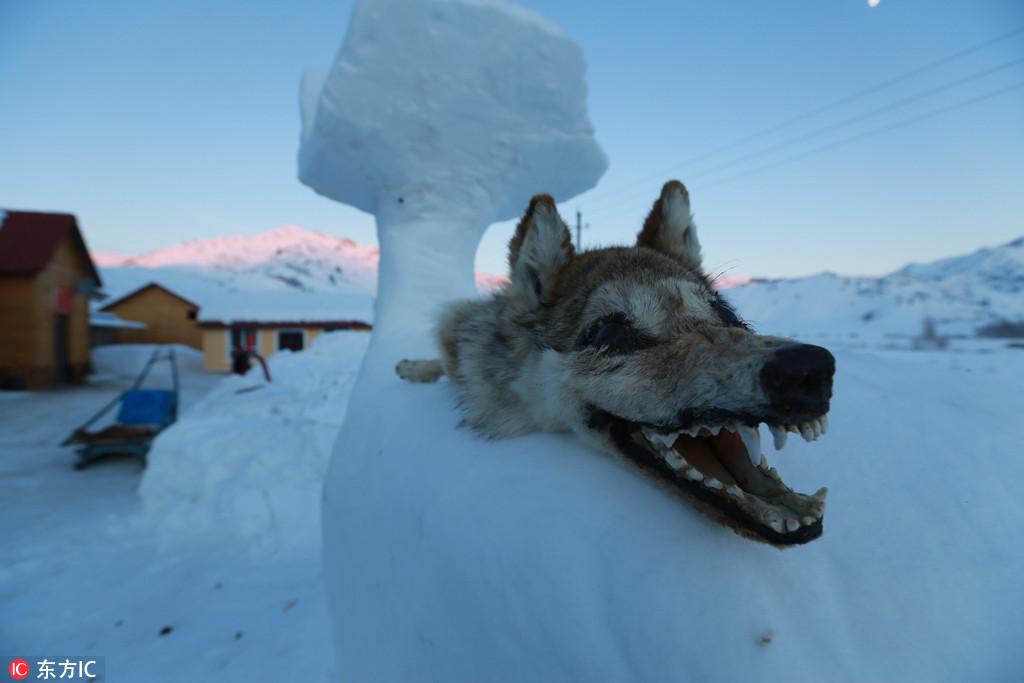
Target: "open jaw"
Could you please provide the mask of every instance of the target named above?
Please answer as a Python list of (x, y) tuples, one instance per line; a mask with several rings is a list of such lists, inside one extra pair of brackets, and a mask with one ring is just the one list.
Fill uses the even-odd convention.
[[(781, 547), (806, 543), (820, 537), (823, 531), (823, 518), (827, 488), (822, 488), (812, 495), (796, 492), (784, 483), (775, 468), (770, 467), (760, 448), (759, 421), (752, 419), (706, 422), (675, 430), (643, 425), (598, 410), (592, 413), (591, 427), (605, 428), (621, 454), (684, 496), (698, 508), (745, 537)], [(828, 430), (827, 413), (791, 426), (768, 424), (777, 451), (784, 447), (788, 433), (799, 433), (806, 441), (815, 441)]]

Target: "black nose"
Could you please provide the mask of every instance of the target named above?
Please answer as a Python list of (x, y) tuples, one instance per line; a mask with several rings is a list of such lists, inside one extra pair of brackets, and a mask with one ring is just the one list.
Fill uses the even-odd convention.
[(786, 347), (775, 352), (761, 370), (762, 386), (770, 401), (772, 408), (779, 412), (781, 416), (795, 420), (806, 420), (827, 412), (832, 392), (832, 381), (835, 369), (835, 359), (827, 349), (813, 345), (802, 344)]

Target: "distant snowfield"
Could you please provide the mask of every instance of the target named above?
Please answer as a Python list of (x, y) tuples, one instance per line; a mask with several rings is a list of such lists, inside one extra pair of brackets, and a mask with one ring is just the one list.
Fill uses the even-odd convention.
[[(256, 235), (213, 238), (192, 241), (136, 256), (108, 253), (94, 253), (93, 257), (100, 267), (105, 291), (115, 299), (153, 281), (201, 305), (200, 320), (243, 321), (294, 320), (297, 314), (311, 320), (373, 320), (373, 298), (377, 284), (378, 248), (294, 226), (281, 226)], [(478, 273), (477, 290), (486, 293), (504, 285), (504, 276)]]
[[(418, 538), (415, 523), (395, 537), (394, 522), (419, 509), (427, 538), (459, 540), (461, 544), (436, 544), (433, 563), (415, 568), (413, 588), (438, 592), (438, 613), (413, 615), (423, 638), (442, 640), (471, 606), (444, 602), (448, 581), (486, 580), (488, 563), (504, 561), (487, 542), (497, 527), (466, 535), (478, 521), (449, 519), (447, 529), (430, 515), (430, 496), (495, 499), (502, 548), (533, 547), (540, 529), (522, 526), (538, 508), (550, 507), (596, 535), (531, 563), (565, 563), (575, 584), (606, 585), (604, 605), (575, 605), (582, 620), (575, 649), (562, 653), (571, 669), (586, 670), (586, 662), (616, 657), (635, 680), (930, 680), (1009, 680), (1023, 668), (1024, 546), (1018, 539), (1024, 516), (1018, 483), (1024, 475), (1019, 377), (1024, 376), (1024, 350), (964, 341), (947, 352), (840, 348), (830, 434), (814, 445), (795, 440), (770, 458), (796, 487), (831, 487), (823, 539), (783, 553), (742, 539), (709, 522), (628, 466), (581, 447), (568, 436), (533, 435), (532, 472), (552, 482), (550, 498), (508, 504), (516, 482), (503, 478), (502, 445), (452, 455), (473, 462), (474, 482), (500, 484), (501, 490), (451, 488), (410, 452), (390, 462), (396, 519), (366, 526), (370, 553)], [(5, 513), (0, 516), (0, 642), (6, 652), (104, 655), (111, 681), (329, 681), (334, 675), (320, 559), (319, 502), (324, 471), (367, 337), (337, 332), (320, 338), (309, 351), (273, 357), (271, 386), (256, 375), (222, 378), (199, 374), (197, 354), (182, 353), (185, 412), (178, 424), (159, 438), (144, 478), (135, 463), (114, 461), (76, 473), (59, 440), (133, 377), (147, 350), (104, 348), (93, 385), (59, 392), (0, 394), (0, 469)], [(416, 387), (395, 382), (389, 390), (419, 412), (402, 412), (409, 436), (445, 428), (460, 443), (474, 437), (455, 428), (459, 419), (446, 386)], [(488, 593), (541, 649), (549, 605), (530, 601), (535, 587), (525, 575), (519, 585), (491, 586)], [(485, 628), (451, 659), (422, 662), (424, 678), (464, 661), (479, 671), (500, 658), (500, 646)], [(570, 548), (600, 550), (619, 519), (638, 510), (647, 515), (642, 537), (615, 551), (615, 564), (575, 555)], [(629, 631), (595, 636), (586, 629), (588, 610), (639, 609), (661, 605), (631, 621)], [(383, 663), (405, 647), (404, 634), (375, 640), (370, 620), (362, 646), (378, 648)], [(648, 660), (645, 648), (671, 642), (671, 657)], [(583, 491), (558, 486), (584, 469), (589, 474)], [(621, 572), (636, 572), (633, 594), (619, 593)], [(379, 561), (382, 572), (400, 570), (400, 553)], [(370, 593), (364, 599), (379, 606), (401, 598)]]
[[(848, 276), (825, 273), (804, 278), (769, 280), (743, 276), (723, 277), (715, 282), (760, 331), (790, 335), (824, 335), (836, 339), (869, 338), (876, 342), (883, 337), (917, 335), (926, 316), (934, 319), (940, 334), (973, 335), (978, 327), (999, 320), (1024, 321), (1024, 242), (1022, 238), (1006, 244), (926, 264), (912, 264), (881, 278)], [(283, 226), (258, 235), (199, 240), (137, 256), (93, 254), (101, 266), (106, 291), (117, 297), (154, 280), (203, 306), (201, 318), (217, 320), (271, 320), (303, 310), (331, 318), (372, 319), (372, 298), (377, 282), (378, 248), (292, 226)], [(501, 288), (507, 281), (503, 275), (476, 274), (477, 290), (485, 294)]]

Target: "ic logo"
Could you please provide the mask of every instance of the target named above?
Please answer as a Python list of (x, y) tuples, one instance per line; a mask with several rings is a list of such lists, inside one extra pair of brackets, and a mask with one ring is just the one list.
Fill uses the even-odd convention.
[(13, 679), (20, 680), (27, 678), (30, 673), (30, 665), (25, 659), (14, 659), (9, 662), (8, 672)]

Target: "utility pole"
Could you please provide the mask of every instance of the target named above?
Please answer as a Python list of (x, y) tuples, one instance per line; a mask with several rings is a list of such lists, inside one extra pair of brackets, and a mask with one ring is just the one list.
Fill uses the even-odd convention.
[(581, 236), (583, 228), (589, 228), (589, 224), (583, 226), (582, 221), (581, 212), (577, 207), (576, 214), (576, 246), (577, 250), (582, 251), (582, 245)]

